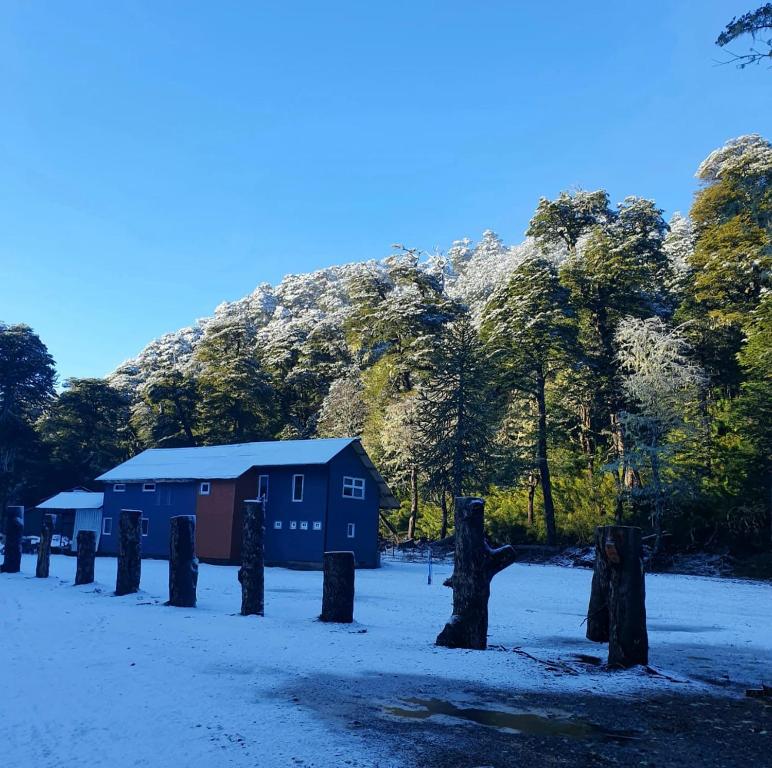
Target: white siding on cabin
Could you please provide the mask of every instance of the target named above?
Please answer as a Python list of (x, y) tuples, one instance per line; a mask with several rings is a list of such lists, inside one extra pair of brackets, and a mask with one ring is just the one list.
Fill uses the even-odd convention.
[(91, 530), (95, 532), (96, 536), (96, 547), (98, 551), (102, 527), (102, 508), (97, 509), (76, 509), (74, 521), (73, 536), (71, 544), (71, 548), (73, 552), (77, 552), (77, 536), (79, 531), (84, 530)]

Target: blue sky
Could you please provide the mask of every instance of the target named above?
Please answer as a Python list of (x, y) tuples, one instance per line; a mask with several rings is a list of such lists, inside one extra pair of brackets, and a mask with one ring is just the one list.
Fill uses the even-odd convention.
[(721, 53), (712, 42), (731, 16), (747, 11), (759, 0), (612, 2), (333, 2), (136, 2), (3, 0), (0, 17), (0, 321), (29, 323), (40, 334), (57, 361), (60, 377), (104, 375), (155, 337), (210, 313), (220, 301), (242, 297), (261, 282), (335, 263), (385, 256), (394, 241), (429, 249), (493, 228), (508, 242), (519, 242), (538, 199), (573, 186), (608, 189), (614, 201), (632, 193), (654, 198), (668, 212), (688, 209), (696, 185), (692, 174), (706, 154), (732, 136), (772, 129), (772, 74), (763, 66), (744, 71), (714, 65)]

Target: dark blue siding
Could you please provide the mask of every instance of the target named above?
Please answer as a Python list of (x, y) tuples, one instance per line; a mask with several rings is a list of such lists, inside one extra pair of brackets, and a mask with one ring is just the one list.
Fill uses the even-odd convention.
[(103, 524), (105, 518), (112, 518), (112, 533), (108, 535), (102, 534), (99, 549), (100, 553), (117, 554), (119, 538), (119, 518), (121, 509), (141, 510), (143, 517), (148, 518), (147, 535), (142, 537), (141, 545), (143, 557), (168, 557), (169, 549), (170, 517), (177, 515), (194, 515), (196, 511), (196, 493), (198, 484), (192, 482), (176, 483), (157, 483), (154, 493), (142, 491), (143, 483), (126, 483), (124, 492), (115, 492), (113, 484), (107, 484), (104, 489)]
[[(357, 566), (366, 567), (376, 567), (380, 564), (378, 545), (378, 536), (380, 497), (377, 483), (362, 463), (360, 457), (352, 447), (348, 447), (337, 456), (328, 464), (329, 482), (326, 547), (328, 551), (342, 550), (355, 552)], [(343, 480), (345, 476), (363, 478), (365, 482), (365, 496), (363, 500), (343, 497)], [(354, 537), (348, 537), (348, 524), (354, 524)]]

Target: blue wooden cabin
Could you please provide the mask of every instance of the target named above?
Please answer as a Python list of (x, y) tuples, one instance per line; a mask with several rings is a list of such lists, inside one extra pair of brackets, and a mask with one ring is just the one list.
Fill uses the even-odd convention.
[(240, 562), (243, 503), (245, 499), (266, 498), (265, 552), (266, 564), (300, 567), (320, 567), (325, 550), (353, 550), (358, 568), (379, 566), (378, 530), (380, 509), (398, 508), (398, 503), (357, 438), (322, 439), (275, 441), (231, 445), (147, 450), (96, 478), (105, 484), (99, 553), (116, 554), (118, 549), (118, 523), (121, 509), (141, 510), (143, 557), (168, 557), (170, 518), (176, 515), (195, 515), (197, 520), (196, 541), (198, 557), (209, 562)]

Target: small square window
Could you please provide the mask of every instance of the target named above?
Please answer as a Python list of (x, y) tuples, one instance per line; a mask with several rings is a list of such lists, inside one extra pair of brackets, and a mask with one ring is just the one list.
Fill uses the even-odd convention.
[(200, 484), (199, 495), (210, 495), (211, 489), (211, 482), (203, 482)]
[(355, 536), (355, 524), (353, 523), (348, 523), (347, 526), (347, 537), (350, 538), (354, 538)]
[(321, 521), (315, 521), (313, 524), (313, 530), (318, 531), (322, 530), (322, 525)]
[(105, 517), (102, 521), (102, 535), (108, 536), (112, 534), (112, 517)]
[(143, 517), (141, 520), (141, 535), (144, 537), (148, 536), (149, 530), (149, 518)]
[(308, 530), (308, 521), (301, 521), (300, 524), (300, 529), (303, 530)]
[(297, 521), (290, 521), (289, 526), (291, 530), (296, 530), (297, 528)]
[(294, 474), (292, 481), (292, 502), (302, 502), (303, 498), (304, 484), (304, 475), (300, 474)]
[(279, 520), (275, 520), (273, 525), (274, 529), (278, 530), (282, 529), (282, 521)]
[(117, 493), (118, 492), (125, 492), (125, 484), (121, 483), (117, 483), (113, 485), (113, 491)]
[(143, 483), (143, 484), (142, 488), (143, 492), (155, 492), (156, 488), (156, 484), (154, 483)]
[(343, 479), (343, 487), (342, 494), (344, 498), (360, 499), (364, 499), (365, 493), (365, 482), (363, 478), (351, 477), (345, 476)]

